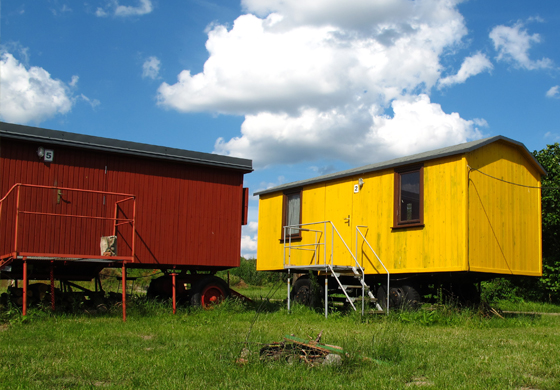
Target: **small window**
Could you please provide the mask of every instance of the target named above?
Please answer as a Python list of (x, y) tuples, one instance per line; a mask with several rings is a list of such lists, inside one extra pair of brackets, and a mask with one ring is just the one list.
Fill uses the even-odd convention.
[(299, 229), (290, 228), (284, 229), (285, 226), (293, 226), (301, 224), (301, 208), (302, 192), (300, 188), (299, 190), (284, 193), (283, 213), (282, 232), (282, 238), (284, 239), (291, 238), (292, 240), (297, 239), (301, 239), (301, 230)]
[(394, 218), (394, 227), (423, 226), (423, 167), (419, 166), (395, 171), (395, 195)]

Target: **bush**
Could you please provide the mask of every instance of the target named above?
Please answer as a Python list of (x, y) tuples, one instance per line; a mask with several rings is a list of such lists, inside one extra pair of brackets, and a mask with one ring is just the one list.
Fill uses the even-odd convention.
[(547, 176), (542, 178), (542, 226), (543, 230), (542, 234), (543, 246), (543, 277), (537, 281), (528, 280), (525, 287), (538, 293), (539, 298), (551, 302), (556, 302), (560, 301), (560, 144), (556, 143), (548, 146), (540, 151), (535, 151), (532, 153), (547, 172)]
[(481, 300), (487, 302), (495, 302), (503, 300), (514, 302), (518, 302), (523, 300), (525, 293), (524, 289), (517, 286), (510, 280), (501, 278), (497, 278), (490, 281), (481, 282), (482, 291), (481, 292)]
[(286, 273), (280, 272), (256, 271), (256, 259), (246, 259), (241, 256), (240, 262), (240, 266), (236, 268), (233, 268), (227, 271), (221, 271), (217, 273), (217, 275), (227, 280), (227, 272), (229, 272), (232, 284), (235, 284), (240, 281), (235, 279), (238, 278), (248, 284), (256, 286), (264, 286), (275, 283), (281, 280), (286, 282)]

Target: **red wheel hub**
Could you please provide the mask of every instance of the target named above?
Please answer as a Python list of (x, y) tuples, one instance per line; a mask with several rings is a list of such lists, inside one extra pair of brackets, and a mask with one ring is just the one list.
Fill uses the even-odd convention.
[(206, 287), (203, 291), (201, 295), (201, 306), (206, 308), (214, 304), (220, 303), (225, 297), (225, 292), (219, 286), (211, 285)]

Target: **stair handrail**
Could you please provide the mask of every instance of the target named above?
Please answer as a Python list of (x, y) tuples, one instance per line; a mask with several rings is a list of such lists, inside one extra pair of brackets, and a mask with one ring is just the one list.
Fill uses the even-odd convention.
[[(12, 192), (16, 192), (15, 224), (13, 250), (10, 254), (11, 257), (16, 257), (20, 253), (18, 245), (18, 240), (19, 214), (25, 214), (42, 215), (51, 216), (101, 220), (115, 220), (113, 232), (115, 235), (116, 227), (123, 224), (130, 224), (132, 227), (132, 238), (131, 242), (132, 252), (131, 256), (111, 256), (115, 260), (124, 260), (134, 262), (135, 256), (136, 214), (136, 196), (133, 194), (76, 188), (57, 186), (52, 186), (21, 183), (15, 183), (0, 200), (0, 223), (2, 219), (3, 205)], [(133, 214), (132, 218), (118, 218), (115, 211), (115, 217), (100, 217), (87, 215), (71, 214), (24, 211), (20, 210), (20, 188), (54, 189), (61, 191), (68, 191), (84, 193), (110, 195), (120, 197), (127, 197), (115, 202), (115, 210), (116, 210), (119, 203), (132, 200), (133, 204)], [(25, 256), (45, 256), (45, 253), (26, 253)], [(105, 259), (107, 256), (87, 255), (82, 255), (91, 258), (96, 258)], [(65, 254), (56, 254), (56, 257), (66, 257)], [(73, 254), (70, 256), (83, 256)]]
[[(360, 283), (362, 287), (362, 315), (364, 314), (365, 290), (365, 271), (359, 263), (356, 257), (348, 246), (338, 230), (332, 221), (329, 221), (333, 229), (337, 234), (339, 238), (344, 245), (354, 261), (356, 266), (355, 269), (359, 270), (361, 279)], [(334, 247), (331, 253), (331, 258), (332, 260), (332, 255), (334, 251)], [(334, 233), (332, 241), (334, 246)], [(352, 304), (354, 310), (356, 310), (355, 306)]]
[(385, 270), (387, 274), (387, 287), (386, 291), (387, 295), (386, 300), (386, 313), (389, 314), (389, 308), (390, 286), (390, 273), (389, 271), (381, 260), (376, 252), (372, 247), (368, 241), (360, 230), (360, 228), (368, 228), (368, 226), (364, 225), (360, 225), (356, 226), (356, 253), (358, 249), (358, 238), (357, 234), (359, 233), (362, 237), (362, 238), (367, 245), (374, 254), (381, 265)]
[[(364, 274), (364, 270), (363, 269), (359, 263), (356, 256), (353, 254), (351, 250), (346, 243), (332, 221), (327, 221), (332, 225), (333, 231), (335, 231), (336, 232), (341, 241), (344, 245), (354, 261), (358, 269)], [(333, 243), (334, 241), (334, 234), (333, 236)]]
[[(286, 243), (288, 243), (288, 249), (294, 248), (295, 249), (301, 248), (307, 246), (311, 246), (326, 245), (326, 225), (331, 225), (333, 233), (332, 236), (332, 244), (334, 247), (334, 233), (335, 231), (341, 241), (344, 245), (356, 264), (363, 273), (363, 270), (356, 258), (348, 246), (338, 230), (332, 221), (328, 220), (326, 221), (315, 222), (302, 224), (288, 225), (284, 226), (284, 237), (288, 237), (283, 240), (284, 242), (284, 250), (286, 247)], [(309, 231), (316, 232), (316, 238), (318, 233), (323, 233), (324, 243), (317, 243), (317, 238), (314, 244), (304, 244), (293, 246), (291, 245), (292, 241), (292, 237), (286, 235), (288, 229), (292, 230)], [(324, 224), (324, 231), (303, 228), (303, 226), (317, 225), (319, 224)], [(331, 248), (331, 258), (330, 265), (333, 266), (334, 265), (332, 256), (333, 248)], [(326, 249), (325, 252), (324, 262), (323, 265), (327, 266), (328, 264), (326, 260)], [(284, 265), (286, 265), (285, 257), (285, 249), (284, 251)]]
[[(315, 256), (319, 246), (326, 246), (326, 231), (312, 229), (302, 228), (302, 226), (308, 226), (322, 223), (324, 222), (318, 222), (314, 223), (310, 223), (293, 225), (289, 225), (283, 226), (283, 267), (286, 268), (286, 265), (291, 266), (291, 252), (292, 248), (298, 250), (302, 250), (313, 251)], [(315, 243), (311, 244), (292, 245), (292, 236), (287, 234), (287, 230), (298, 230), (302, 231), (315, 232)], [(318, 242), (318, 234), (322, 232), (322, 236), (325, 240), (325, 243)], [(286, 247), (288, 250), (288, 265), (286, 262)], [(326, 266), (326, 249), (324, 252), (324, 263)], [(314, 246), (314, 249), (305, 249), (310, 246)]]

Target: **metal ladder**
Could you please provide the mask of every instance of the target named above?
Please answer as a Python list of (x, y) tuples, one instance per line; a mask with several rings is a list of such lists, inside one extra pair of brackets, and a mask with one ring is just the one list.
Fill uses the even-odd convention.
[[(365, 304), (366, 300), (365, 296), (366, 292), (370, 301), (375, 303), (376, 309), (382, 311), (383, 309), (379, 304), (378, 300), (372, 292), (370, 287), (365, 281), (365, 275), (364, 271), (360, 266), (360, 270), (356, 267), (351, 267), (351, 275), (361, 284), (357, 285), (344, 285), (339, 278), (342, 274), (341, 272), (335, 272), (333, 268), (329, 266), (330, 270), (330, 275), (334, 276), (339, 286), (346, 298), (346, 300), (352, 307), (356, 311), (358, 310), (354, 304), (354, 302), (361, 299), (362, 303), (362, 316), (365, 311)], [(349, 294), (350, 291), (356, 289), (362, 289), (362, 297), (351, 297)], [(349, 274), (346, 271), (345, 274)]]

